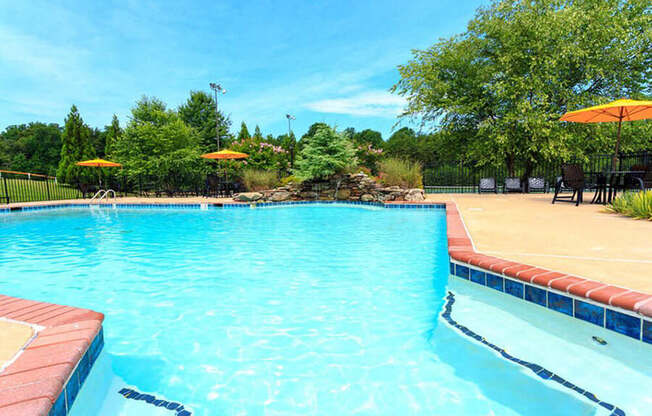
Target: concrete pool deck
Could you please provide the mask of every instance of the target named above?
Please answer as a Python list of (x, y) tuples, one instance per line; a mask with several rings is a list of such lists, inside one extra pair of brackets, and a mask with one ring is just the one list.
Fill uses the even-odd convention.
[(27, 344), (34, 334), (33, 328), (27, 324), (0, 319), (0, 370), (7, 366)]
[[(585, 203), (577, 207), (573, 204), (563, 203), (551, 204), (552, 194), (428, 194), (428, 200), (435, 202), (455, 202), (466, 226), (477, 252), (501, 258), (599, 281), (608, 284), (652, 294), (652, 221), (638, 220), (605, 212), (604, 206)], [(590, 201), (593, 195), (587, 194), (584, 201)]]

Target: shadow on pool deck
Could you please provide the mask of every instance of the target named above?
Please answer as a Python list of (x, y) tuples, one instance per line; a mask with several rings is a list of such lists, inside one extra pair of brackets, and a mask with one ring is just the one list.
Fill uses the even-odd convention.
[(589, 193), (585, 195), (585, 203), (577, 207), (573, 204), (563, 203), (551, 204), (552, 194), (481, 194), (428, 194), (428, 200), (445, 202), (452, 201), (456, 203), (477, 251), (489, 255), (579, 276), (652, 294), (652, 221), (638, 220), (605, 212), (604, 206), (588, 204), (593, 195)]

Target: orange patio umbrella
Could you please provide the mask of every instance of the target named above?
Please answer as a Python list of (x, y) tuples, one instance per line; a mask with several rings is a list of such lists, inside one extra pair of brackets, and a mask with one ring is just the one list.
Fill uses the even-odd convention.
[[(248, 157), (248, 154), (233, 151), (225, 149), (217, 152), (214, 152), (201, 155), (202, 158), (209, 159), (219, 160), (226, 159), (244, 159)], [(226, 168), (225, 170), (225, 180), (226, 178)]]
[(614, 157), (612, 161), (612, 169), (615, 169), (615, 165), (617, 160), (619, 151), (622, 121), (632, 121), (652, 118), (652, 101), (644, 100), (619, 99), (610, 103), (591, 107), (579, 110), (568, 112), (561, 117), (559, 121), (564, 121), (584, 123), (618, 122), (618, 131)]

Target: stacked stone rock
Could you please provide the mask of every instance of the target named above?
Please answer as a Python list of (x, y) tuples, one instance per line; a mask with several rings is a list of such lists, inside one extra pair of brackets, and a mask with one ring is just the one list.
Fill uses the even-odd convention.
[(396, 201), (424, 201), (425, 197), (423, 189), (417, 188), (409, 189), (396, 186), (384, 187), (363, 173), (347, 174), (335, 176), (328, 180), (318, 181), (306, 181), (300, 184), (291, 183), (285, 186), (269, 190), (241, 193), (234, 196), (234, 200), (246, 202), (272, 202), (314, 200), (337, 200), (373, 202)]

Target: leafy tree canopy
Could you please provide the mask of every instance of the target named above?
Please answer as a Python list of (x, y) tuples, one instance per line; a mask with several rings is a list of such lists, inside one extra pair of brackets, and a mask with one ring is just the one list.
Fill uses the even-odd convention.
[(10, 126), (0, 133), (0, 169), (55, 175), (60, 158), (61, 140), (61, 129), (56, 123), (46, 124), (37, 122), (27, 124)]
[(143, 97), (132, 110), (132, 118), (128, 125), (112, 146), (115, 160), (123, 164), (125, 174), (134, 177), (140, 175), (159, 178), (167, 183), (163, 185), (169, 185), (185, 177), (196, 176), (208, 168), (207, 162), (200, 158), (200, 146), (201, 138), (195, 129), (185, 124), (177, 112), (167, 109), (163, 102), (155, 98)]
[(511, 171), (517, 163), (531, 170), (539, 162), (566, 160), (584, 155), (590, 150), (610, 151), (613, 147), (613, 135), (600, 133), (613, 130), (614, 125), (600, 129), (595, 126), (558, 122), (559, 117), (565, 112), (627, 96), (634, 97), (650, 94), (649, 78), (652, 72), (652, 17), (648, 1), (642, 0), (617, 1), (595, 0), (544, 0), (533, 2), (502, 0), (480, 9), (463, 34), (439, 41), (429, 49), (415, 51), (412, 61), (399, 67), (401, 79), (392, 89), (407, 98), (408, 104), (404, 117), (420, 119), (423, 125), (431, 125), (442, 129), (442, 144), (454, 147), (457, 154), (478, 164), (506, 165)]
[(106, 136), (105, 141), (105, 148), (104, 152), (109, 158), (113, 152), (113, 148), (115, 144), (118, 140), (122, 133), (122, 130), (119, 124), (119, 121), (116, 115), (114, 113), (111, 124), (105, 127), (105, 132)]

